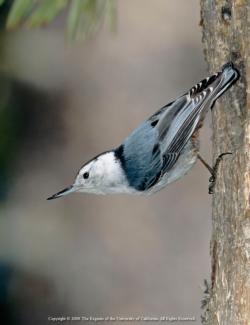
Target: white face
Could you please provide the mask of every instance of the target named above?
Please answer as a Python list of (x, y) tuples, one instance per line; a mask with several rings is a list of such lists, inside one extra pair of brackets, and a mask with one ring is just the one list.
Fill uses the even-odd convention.
[(100, 194), (123, 193), (130, 193), (131, 189), (128, 184), (127, 180), (122, 169), (113, 152), (112, 151), (104, 153), (91, 161), (82, 167), (78, 173), (73, 184), (73, 185), (62, 191), (61, 191), (49, 198), (50, 199), (58, 198), (58, 197), (66, 195), (73, 192), (82, 192)]
[(82, 167), (78, 173), (75, 179), (73, 186), (76, 190), (76, 191), (100, 194), (105, 194), (105, 192), (109, 190), (110, 187), (114, 187), (119, 180), (119, 177), (113, 177), (115, 172), (117, 175), (117, 170), (118, 166), (114, 159), (113, 155), (106, 153), (100, 156), (99, 156)]

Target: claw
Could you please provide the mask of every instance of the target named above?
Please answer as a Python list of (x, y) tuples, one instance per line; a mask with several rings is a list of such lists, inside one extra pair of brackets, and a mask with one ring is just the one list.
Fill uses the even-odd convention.
[(233, 154), (230, 152), (227, 152), (220, 154), (216, 160), (216, 161), (212, 169), (213, 170), (212, 175), (209, 179), (210, 184), (209, 187), (209, 191), (208, 189), (209, 194), (213, 194), (214, 192), (214, 188), (216, 183), (217, 175), (218, 170), (220, 162), (221, 162), (224, 155)]
[(211, 183), (215, 181), (215, 176), (213, 175), (209, 177), (209, 182)]

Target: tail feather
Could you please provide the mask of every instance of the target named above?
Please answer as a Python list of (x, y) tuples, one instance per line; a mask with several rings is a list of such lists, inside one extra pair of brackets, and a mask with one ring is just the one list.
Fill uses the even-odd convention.
[(214, 97), (213, 102), (214, 102), (230, 87), (237, 81), (240, 75), (238, 71), (233, 65), (230, 61), (229, 63), (225, 64), (222, 68), (221, 76), (220, 81), (216, 90), (216, 96)]
[[(222, 71), (217, 73), (210, 77), (201, 81), (182, 97), (182, 105), (177, 105), (181, 99), (177, 99), (169, 108), (166, 112), (166, 116), (161, 119), (157, 126), (162, 139), (164, 138), (164, 148), (166, 152), (181, 152), (181, 151), (189, 140), (192, 135), (200, 126), (209, 108), (212, 108), (216, 100), (238, 79), (239, 75), (238, 71), (234, 68), (232, 63), (228, 63), (222, 67)], [(171, 120), (169, 123), (169, 111), (175, 112), (171, 116)], [(166, 131), (166, 125), (165, 120), (168, 120), (169, 126)]]
[(232, 62), (228, 62), (223, 66), (221, 71), (211, 76), (204, 79), (197, 84), (193, 87), (191, 89), (189, 92), (191, 98), (195, 97), (204, 91), (209, 91), (210, 94), (210, 98), (212, 98), (212, 106), (219, 97), (230, 87), (237, 81), (240, 75), (238, 71), (234, 66)]

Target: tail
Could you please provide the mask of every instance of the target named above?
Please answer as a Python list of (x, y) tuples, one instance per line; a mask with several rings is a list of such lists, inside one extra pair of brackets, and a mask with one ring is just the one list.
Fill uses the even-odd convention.
[(222, 67), (222, 71), (219, 76), (220, 76), (218, 84), (215, 90), (216, 90), (216, 95), (213, 101), (213, 103), (229, 88), (237, 81), (240, 76), (240, 75), (237, 69), (234, 67), (232, 62), (229, 62)]
[(210, 90), (207, 92), (211, 95), (209, 96), (211, 101), (210, 108), (212, 108), (216, 100), (229, 88), (237, 81), (240, 76), (239, 72), (234, 66), (232, 62), (228, 62), (223, 66), (221, 71), (201, 81), (190, 90), (190, 95), (191, 97), (195, 97), (201, 93), (205, 90)]
[(211, 109), (215, 102), (239, 77), (239, 72), (234, 67), (232, 63), (228, 63), (223, 66), (221, 71), (201, 81), (193, 87), (187, 93), (180, 97), (169, 105), (164, 107), (165, 111), (162, 112), (161, 119), (157, 125), (160, 139), (164, 137), (164, 151), (172, 153), (180, 153), (194, 132), (200, 128), (207, 112), (210, 107)]

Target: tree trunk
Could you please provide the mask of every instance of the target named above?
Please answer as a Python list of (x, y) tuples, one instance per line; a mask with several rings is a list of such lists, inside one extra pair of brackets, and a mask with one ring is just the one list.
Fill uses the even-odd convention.
[(224, 157), (219, 169), (217, 181), (213, 197), (212, 224), (212, 234), (210, 252), (212, 261), (211, 272), (211, 282), (208, 288), (203, 320), (203, 324), (250, 325), (250, 187), (250, 57), (250, 0), (201, 0), (201, 24), (203, 31), (203, 37), (204, 53), (211, 73), (218, 71), (225, 62), (232, 61), (242, 75), (235, 85), (218, 100), (212, 112), (213, 144), (213, 155), (214, 161), (220, 153), (227, 152), (234, 153)]

